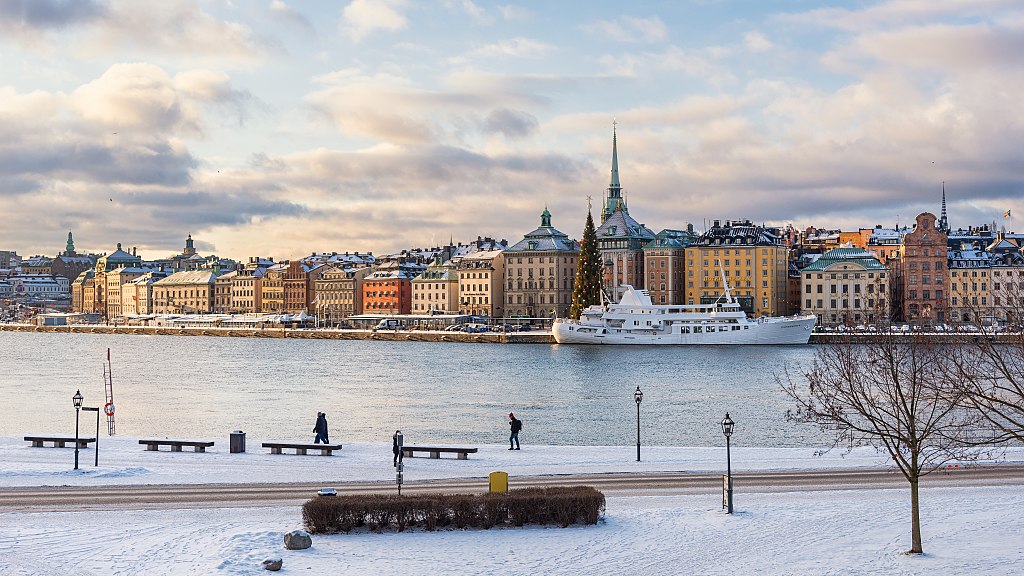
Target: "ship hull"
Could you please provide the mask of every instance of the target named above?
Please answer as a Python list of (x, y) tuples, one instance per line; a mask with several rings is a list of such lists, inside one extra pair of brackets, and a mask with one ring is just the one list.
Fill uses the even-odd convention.
[(675, 334), (656, 331), (624, 330), (564, 321), (555, 323), (553, 327), (554, 339), (560, 344), (621, 345), (787, 345), (807, 344), (816, 321), (814, 316), (793, 318), (773, 319), (762, 322), (751, 323), (749, 329), (710, 332)]

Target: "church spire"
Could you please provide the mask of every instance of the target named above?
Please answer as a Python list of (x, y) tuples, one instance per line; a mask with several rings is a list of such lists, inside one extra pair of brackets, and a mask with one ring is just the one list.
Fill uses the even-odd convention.
[(946, 199), (944, 185), (944, 180), (942, 183), (942, 194), (941, 215), (939, 220), (939, 224), (938, 228), (943, 231), (948, 232), (949, 230), (947, 218)]
[(616, 132), (617, 121), (613, 121), (613, 144), (611, 174), (610, 184), (607, 190), (605, 205), (601, 219), (602, 224), (621, 204), (624, 209), (624, 205), (621, 200), (621, 187), (619, 177), (617, 154), (617, 130)]
[(75, 248), (73, 240), (72, 232), (69, 231), (66, 245), (65, 256), (75, 256)]

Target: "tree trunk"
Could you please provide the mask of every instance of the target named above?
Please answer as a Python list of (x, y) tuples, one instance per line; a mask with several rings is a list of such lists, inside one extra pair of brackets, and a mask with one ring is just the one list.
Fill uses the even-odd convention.
[(919, 492), (919, 477), (915, 476), (910, 479), (912, 514), (912, 547), (909, 553), (914, 554), (923, 554), (920, 519)]

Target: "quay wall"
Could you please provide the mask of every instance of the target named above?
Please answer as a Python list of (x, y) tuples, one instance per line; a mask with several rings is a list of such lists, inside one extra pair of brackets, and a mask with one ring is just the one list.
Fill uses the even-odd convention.
[(220, 327), (194, 328), (139, 326), (83, 325), (55, 326), (39, 326), (27, 324), (0, 324), (0, 331), (69, 333), (84, 334), (115, 334), (236, 337), (324, 339), (345, 340), (420, 341), (429, 342), (504, 343), (555, 343), (551, 332), (495, 333), (476, 333), (417, 331), (326, 330), (281, 328), (249, 329), (224, 328)]
[[(218, 327), (196, 328), (90, 325), (50, 326), (39, 326), (28, 324), (0, 324), (0, 331), (27, 332), (49, 332), (91, 334), (115, 334), (281, 338), (444, 342), (531, 344), (555, 344), (553, 336), (550, 332), (498, 333), (482, 333), (478, 334), (454, 332), (422, 331), (325, 330), (280, 328), (248, 329), (222, 328)], [(895, 335), (900, 340), (921, 340), (939, 344), (944, 344), (984, 337), (999, 343), (1013, 343), (1021, 341), (1022, 335), (1012, 333), (988, 335), (956, 333), (917, 333)], [(821, 344), (849, 342), (867, 343), (881, 339), (881, 334), (868, 334), (813, 333), (809, 344)]]

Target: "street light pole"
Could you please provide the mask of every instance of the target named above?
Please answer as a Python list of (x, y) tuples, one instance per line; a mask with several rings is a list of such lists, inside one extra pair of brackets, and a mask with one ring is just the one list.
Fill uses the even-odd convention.
[(726, 487), (727, 495), (727, 514), (733, 514), (733, 484), (731, 476), (731, 466), (730, 439), (735, 427), (735, 423), (730, 417), (727, 412), (725, 417), (721, 423), (722, 429), (727, 441), (727, 483)]
[(79, 465), (79, 417), (80, 409), (82, 405), (83, 397), (80, 392), (80, 390), (76, 390), (76, 393), (73, 397), (73, 404), (75, 408), (76, 419), (75, 438), (75, 448), (74, 469), (78, 471)]
[(640, 452), (641, 447), (640, 434), (640, 405), (643, 398), (643, 394), (638, 385), (634, 395), (637, 408), (637, 460), (639, 463), (641, 459)]

